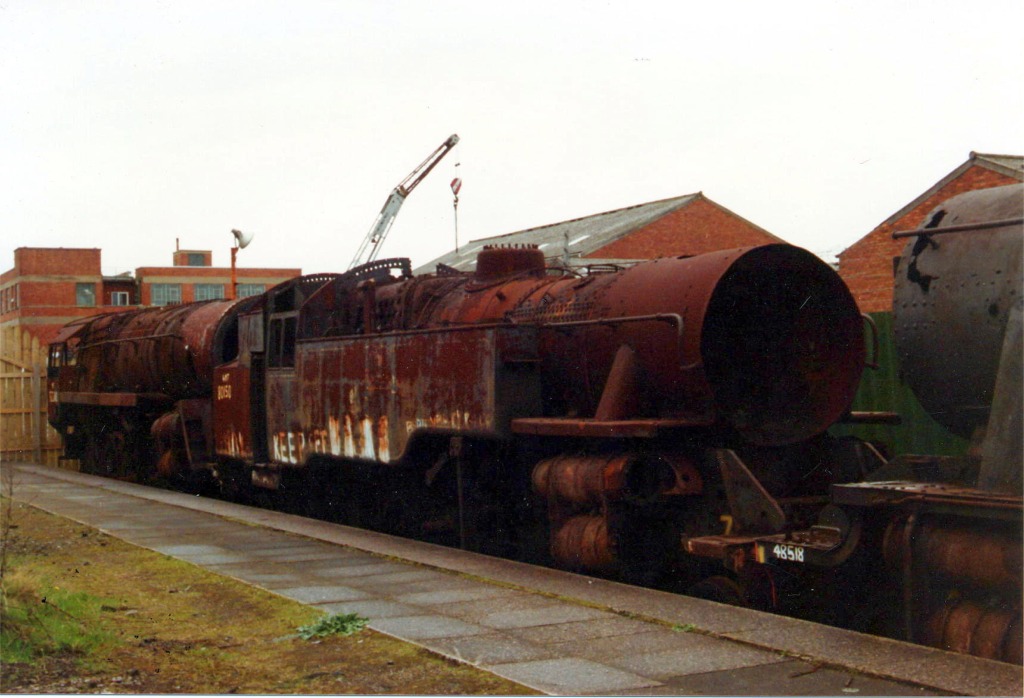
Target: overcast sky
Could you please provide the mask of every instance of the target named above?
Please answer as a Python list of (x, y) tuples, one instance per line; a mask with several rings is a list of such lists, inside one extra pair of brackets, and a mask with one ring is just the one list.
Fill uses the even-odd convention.
[(183, 249), (213, 249), (215, 266), (228, 265), (232, 227), (256, 233), (254, 242), (238, 256), (242, 266), (300, 267), (307, 273), (344, 270), (392, 188), (452, 132), (463, 140), (405, 202), (380, 256), (409, 256), (417, 266), (453, 248), (455, 225), (449, 181), (464, 179), (457, 218), (461, 242), (697, 191), (789, 241), (827, 256), (848, 246), (966, 159), (970, 151), (1024, 154), (1024, 52), (1021, 47), (1024, 5), (1020, 0), (801, 2), (588, 2), (377, 1), (357, 2), (0, 0), (0, 270), (9, 269), (19, 246), (101, 247), (105, 274), (170, 263), (177, 239)]

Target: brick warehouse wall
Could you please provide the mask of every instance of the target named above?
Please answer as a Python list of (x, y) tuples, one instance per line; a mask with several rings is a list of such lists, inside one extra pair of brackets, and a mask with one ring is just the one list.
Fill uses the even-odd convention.
[(101, 285), (100, 250), (95, 248), (17, 248), (14, 253), (15, 267), (0, 275), (0, 295), (14, 302), (5, 304), (0, 315), (0, 326), (7, 328), (18, 326), (44, 344), (54, 337), (61, 326), (71, 320), (96, 313), (96, 307), (78, 307), (76, 303), (76, 283), (94, 283), (98, 291)]
[(586, 257), (603, 259), (646, 259), (669, 256), (692, 255), (718, 250), (781, 242), (778, 238), (731, 212), (713, 203), (701, 195), (685, 206), (623, 237), (590, 253)]
[(892, 232), (917, 228), (925, 219), (926, 215), (945, 200), (965, 192), (1017, 183), (1019, 180), (980, 166), (974, 166), (944, 186), (903, 216), (891, 222), (884, 223), (839, 255), (839, 273), (852, 292), (862, 312), (891, 311), (893, 295), (893, 259), (901, 254), (907, 240), (892, 240)]
[[(152, 303), (152, 285), (156, 283), (181, 284), (181, 303), (193, 302), (195, 298), (195, 284), (219, 284), (225, 287), (225, 294), (230, 280), (230, 268), (178, 266), (180, 267), (147, 267), (135, 269), (139, 284), (140, 304), (147, 306)], [(262, 284), (268, 289), (284, 281), (301, 275), (301, 268), (236, 268), (236, 277), (239, 284), (250, 283)]]

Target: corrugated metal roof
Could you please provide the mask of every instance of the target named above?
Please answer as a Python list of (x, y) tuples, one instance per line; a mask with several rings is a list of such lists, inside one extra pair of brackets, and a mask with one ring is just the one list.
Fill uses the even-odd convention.
[(489, 245), (537, 245), (545, 254), (546, 258), (557, 259), (562, 257), (567, 243), (570, 257), (575, 258), (589, 254), (623, 236), (687, 205), (702, 195), (698, 193), (637, 205), (584, 217), (501, 235), (474, 240), (461, 246), (458, 252), (452, 251), (414, 270), (415, 274), (432, 273), (439, 263), (464, 271), (475, 270), (476, 256), (483, 247)]

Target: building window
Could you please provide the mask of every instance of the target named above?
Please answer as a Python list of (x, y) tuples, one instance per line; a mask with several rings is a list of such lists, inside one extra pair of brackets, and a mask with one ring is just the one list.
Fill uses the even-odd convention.
[(126, 306), (130, 304), (130, 298), (128, 292), (119, 291), (111, 293), (111, 306)]
[(194, 289), (196, 301), (220, 299), (224, 299), (224, 288), (223, 284), (195, 284)]
[(238, 284), (236, 296), (238, 298), (243, 298), (261, 294), (266, 290), (264, 284), (258, 284), (246, 283), (244, 284)]
[(151, 304), (155, 306), (160, 306), (181, 303), (181, 284), (165, 284), (155, 283), (151, 285)]
[(80, 307), (93, 307), (96, 305), (95, 292), (95, 283), (76, 283), (76, 305)]
[(187, 266), (198, 266), (200, 267), (205, 266), (205, 254), (201, 253), (187, 253)]

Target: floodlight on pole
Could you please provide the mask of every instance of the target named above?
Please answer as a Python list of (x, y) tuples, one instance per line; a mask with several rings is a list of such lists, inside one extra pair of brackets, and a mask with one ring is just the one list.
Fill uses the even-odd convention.
[(231, 249), (231, 269), (230, 300), (235, 300), (237, 297), (237, 282), (236, 259), (237, 251), (248, 246), (253, 238), (253, 233), (244, 233), (237, 229), (232, 229), (232, 233), (237, 243)]

